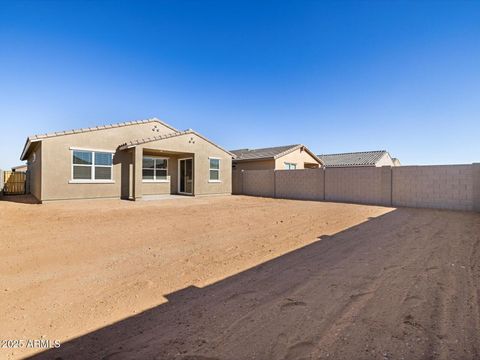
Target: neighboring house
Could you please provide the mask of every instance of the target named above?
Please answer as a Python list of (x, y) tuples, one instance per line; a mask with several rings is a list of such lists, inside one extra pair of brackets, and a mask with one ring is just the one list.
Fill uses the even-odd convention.
[(27, 170), (27, 164), (23, 164), (23, 165), (16, 166), (11, 168), (12, 172), (26, 172)]
[(316, 155), (302, 144), (256, 149), (240, 149), (231, 151), (236, 157), (233, 161), (233, 166), (234, 170), (248, 170), (273, 169), (278, 170), (285, 169), (289, 170), (311, 168), (318, 168), (322, 166), (322, 161)]
[(400, 166), (400, 162), (397, 158), (392, 158), (386, 150), (381, 150), (377, 151), (354, 152), (350, 153), (328, 154), (317, 155), (323, 161), (325, 168), (334, 167), (370, 167), (393, 166)]
[(231, 173), (232, 159), (234, 155), (192, 130), (180, 131), (155, 118), (121, 123), (77, 130), (57, 132), (49, 134), (32, 136), (27, 139), (20, 160), (27, 160), (30, 177), (30, 192), (40, 201), (67, 199), (112, 198), (139, 199), (144, 195), (175, 194), (197, 195), (231, 194)]
[(397, 158), (392, 158), (393, 163), (394, 165), (392, 166), (401, 166), (401, 163), (399, 159)]

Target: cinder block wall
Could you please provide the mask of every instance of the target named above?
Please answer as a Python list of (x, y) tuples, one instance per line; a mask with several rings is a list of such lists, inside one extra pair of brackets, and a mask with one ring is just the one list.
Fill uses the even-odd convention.
[(306, 200), (325, 200), (324, 191), (324, 169), (305, 169), (303, 170), (281, 170), (275, 171), (275, 185), (276, 187), (275, 192), (277, 198), (297, 199)]
[(437, 208), (460, 210), (473, 210), (473, 188), (474, 182), (472, 165), (441, 165), (439, 166), (404, 166), (392, 168), (392, 205), (397, 206)]
[(247, 171), (243, 171), (242, 177), (243, 183), (243, 193), (249, 195), (265, 197), (275, 197), (275, 175), (274, 170), (249, 170)]
[(480, 163), (475, 163), (472, 165), (473, 183), (473, 207), (474, 211), (480, 212)]
[(325, 200), (329, 201), (348, 202), (385, 205), (390, 205), (391, 200), (390, 195), (391, 178), (389, 167), (385, 168), (359, 167), (355, 168), (327, 168), (325, 171)]
[(398, 206), (480, 211), (480, 163), (471, 165), (412, 166), (372, 168), (342, 168), (291, 170), (247, 170), (237, 177), (236, 187), (239, 192), (247, 195), (293, 199), (319, 200), (373, 204), (388, 206)]

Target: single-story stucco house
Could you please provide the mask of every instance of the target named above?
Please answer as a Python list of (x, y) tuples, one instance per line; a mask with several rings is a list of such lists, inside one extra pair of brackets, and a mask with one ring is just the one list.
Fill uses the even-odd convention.
[(233, 170), (287, 170), (311, 168), (317, 168), (322, 167), (323, 163), (316, 155), (305, 146), (300, 144), (292, 145), (255, 149), (246, 149), (230, 150), (236, 156), (233, 160)]
[(385, 150), (379, 150), (375, 151), (353, 152), (349, 153), (327, 154), (316, 155), (323, 161), (325, 168), (334, 167), (370, 167), (393, 166), (401, 166), (400, 162), (397, 158), (392, 158), (390, 154)]
[(109, 198), (139, 199), (145, 195), (177, 194), (192, 195), (231, 194), (231, 171), (233, 154), (227, 151), (193, 130), (180, 131), (154, 117), (153, 119), (134, 121), (83, 129), (57, 132), (48, 134), (31, 136), (27, 139), (20, 160), (27, 160), (30, 192), (40, 201), (68, 199)]

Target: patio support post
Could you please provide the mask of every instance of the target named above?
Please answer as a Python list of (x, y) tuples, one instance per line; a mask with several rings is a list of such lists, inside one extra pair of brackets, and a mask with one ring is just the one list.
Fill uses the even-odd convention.
[(143, 153), (143, 148), (139, 146), (134, 147), (133, 166), (134, 170), (133, 189), (133, 200), (137, 200), (141, 199), (142, 195), (142, 175)]

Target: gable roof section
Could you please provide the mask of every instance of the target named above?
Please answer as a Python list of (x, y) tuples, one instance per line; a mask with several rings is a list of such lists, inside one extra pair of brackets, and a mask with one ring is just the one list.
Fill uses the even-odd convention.
[(277, 159), (294, 151), (302, 148), (316, 160), (321, 164), (323, 164), (322, 160), (319, 158), (305, 146), (301, 144), (297, 144), (291, 145), (266, 148), (252, 149), (244, 149), (232, 150), (231, 152), (236, 155), (236, 161), (249, 161), (260, 160)]
[(375, 166), (378, 161), (386, 154), (389, 155), (386, 150), (378, 150), (376, 151), (354, 152), (349, 153), (327, 154), (322, 154), (317, 156), (324, 162), (325, 167), (337, 167), (360, 166)]
[(108, 129), (128, 126), (148, 123), (152, 122), (156, 122), (161, 124), (172, 130), (174, 132), (178, 132), (178, 130), (166, 123), (162, 121), (157, 118), (151, 118), (151, 119), (131, 121), (99, 126), (87, 128), (76, 129), (64, 131), (42, 134), (29, 136), (26, 141), (24, 148), (21, 155), (20, 160), (25, 160), (25, 158), (31, 143), (41, 141), (45, 139), (66, 135), (76, 134)]
[(175, 133), (161, 135), (129, 141), (129, 142), (123, 144), (118, 147), (119, 150), (123, 150), (135, 147), (135, 146), (152, 142), (159, 141), (171, 138), (190, 134), (195, 135), (199, 137), (221, 150), (225, 152), (234, 158), (236, 157), (235, 154), (224, 149), (195, 131), (190, 129), (183, 131), (178, 131)]

